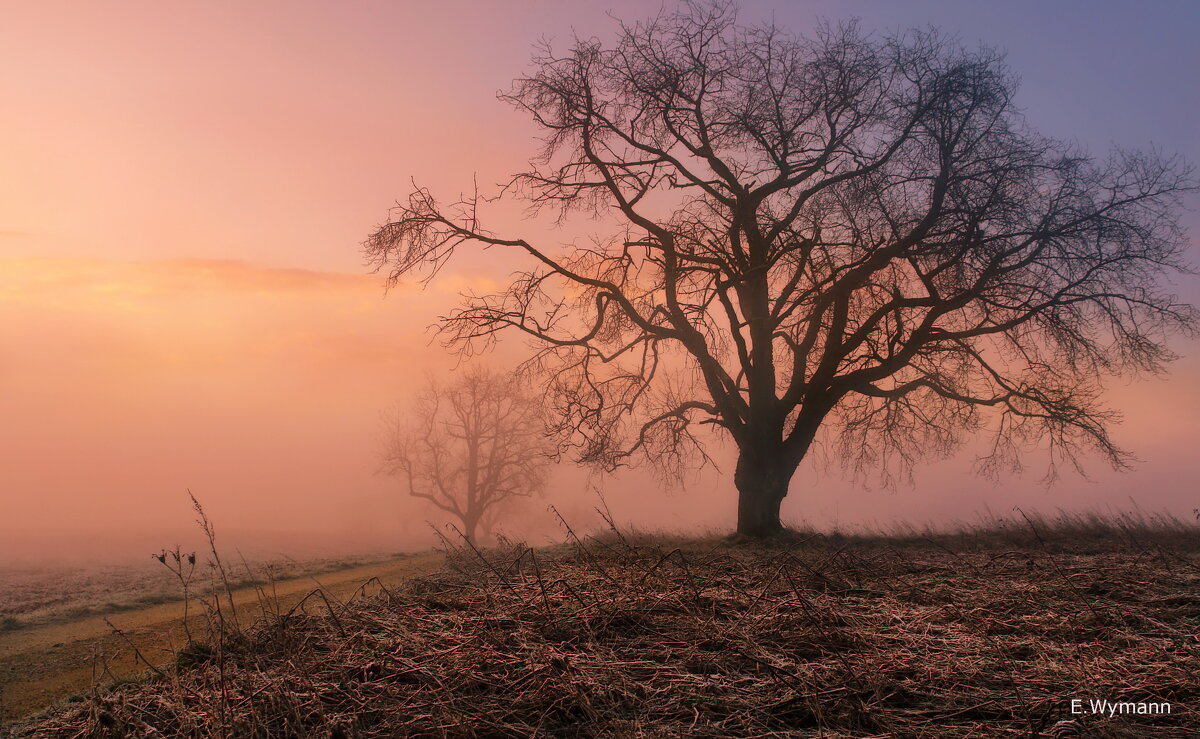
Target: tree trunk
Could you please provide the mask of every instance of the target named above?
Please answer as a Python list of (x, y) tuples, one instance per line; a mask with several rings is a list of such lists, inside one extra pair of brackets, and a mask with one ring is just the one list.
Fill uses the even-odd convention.
[(783, 498), (787, 495), (790, 480), (795, 468), (789, 469), (776, 458), (761, 464), (762, 455), (750, 455), (743, 452), (739, 457), (735, 475), (735, 482), (739, 495), (737, 532), (742, 535), (756, 538), (772, 536), (783, 532), (783, 527), (780, 518), (780, 509)]
[(479, 515), (467, 515), (462, 518), (464, 530), (463, 532), (466, 539), (473, 545), (478, 545), (477, 534), (479, 519)]

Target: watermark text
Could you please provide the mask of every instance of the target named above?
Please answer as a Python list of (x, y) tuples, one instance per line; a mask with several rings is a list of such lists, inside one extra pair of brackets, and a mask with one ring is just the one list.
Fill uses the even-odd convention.
[(1114, 701), (1106, 699), (1071, 699), (1071, 713), (1076, 715), (1083, 714), (1098, 714), (1107, 716), (1122, 715), (1155, 715), (1170, 714), (1172, 710), (1171, 704), (1167, 702), (1141, 701)]

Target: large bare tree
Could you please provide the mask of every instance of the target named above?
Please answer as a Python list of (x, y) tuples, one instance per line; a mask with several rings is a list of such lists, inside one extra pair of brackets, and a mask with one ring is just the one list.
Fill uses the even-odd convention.
[(365, 242), (366, 254), (393, 282), (413, 273), (432, 274), (464, 246), (503, 248), (526, 255), (531, 265), (498, 294), (475, 296), (442, 323), (451, 340), (469, 345), (509, 329), (531, 336), (538, 350), (530, 365), (546, 371), (559, 423), (585, 461), (617, 466), (637, 452), (668, 461), (698, 450), (700, 423), (722, 430), (737, 447), (738, 531), (754, 537), (780, 531), (779, 507), (799, 462), (823, 439), (851, 466), (900, 473), (921, 455), (950, 453), (970, 433), (987, 428), (993, 441), (982, 466), (1016, 465), (1021, 448), (1040, 442), (1050, 449), (1051, 468), (1090, 447), (1119, 467), (1127, 457), (1108, 435), (1113, 415), (1100, 401), (1104, 375), (1158, 370), (1171, 356), (1165, 342), (1172, 331), (1194, 327), (1194, 312), (1161, 289), (1164, 275), (1184, 267), (1179, 195), (1196, 187), (1186, 163), (1156, 154), (1116, 151), (1102, 160), (1030, 130), (1013, 102), (1017, 83), (993, 50), (967, 50), (933, 29), (875, 38), (849, 24), (821, 27), (808, 39), (770, 25), (742, 27), (727, 4), (689, 4), (646, 23), (622, 24), (613, 44), (582, 38), (563, 53), (540, 47), (531, 72), (500, 97), (529, 114), (545, 134), (539, 156), (501, 192), (559, 216), (562, 224), (620, 222), (585, 246), (558, 246), (490, 231), (477, 218), (477, 197), (446, 205), (417, 188)]
[(406, 410), (398, 410), (388, 421), (388, 432), (383, 453), (385, 471), (400, 478), (410, 495), (426, 500), (456, 519), (463, 535), (471, 542), (477, 542), (480, 533), (490, 533), (506, 507), (543, 490), (552, 447), (547, 441), (539, 401), (524, 389), (516, 376), (472, 368), (445, 385), (432, 381)]

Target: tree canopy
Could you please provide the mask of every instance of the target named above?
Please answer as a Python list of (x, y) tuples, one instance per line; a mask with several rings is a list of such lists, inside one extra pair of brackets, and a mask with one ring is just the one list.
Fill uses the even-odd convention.
[(392, 280), (439, 267), (468, 245), (523, 252), (530, 265), (496, 294), (475, 296), (442, 323), (451, 341), (466, 346), (510, 330), (533, 339), (531, 364), (546, 376), (557, 428), (585, 461), (615, 467), (639, 453), (665, 461), (703, 452), (695, 426), (711, 425), (729, 436), (738, 448), (739, 530), (752, 536), (780, 530), (779, 505), (797, 466), (823, 434), (848, 464), (890, 473), (907, 470), (918, 457), (952, 452), (966, 436), (987, 428), (992, 442), (983, 469), (1018, 464), (1023, 447), (1045, 441), (1054, 465), (1090, 448), (1119, 467), (1128, 457), (1109, 435), (1114, 415), (1102, 402), (1103, 376), (1159, 370), (1170, 357), (1169, 335), (1195, 326), (1194, 310), (1165, 291), (1165, 275), (1185, 268), (1179, 195), (1196, 188), (1190, 168), (1176, 157), (1118, 149), (1102, 159), (1033, 131), (1014, 104), (1017, 82), (995, 50), (968, 50), (935, 29), (871, 36), (852, 23), (820, 26), (807, 38), (769, 25), (739, 25), (730, 4), (690, 4), (646, 22), (621, 24), (614, 43), (583, 37), (562, 53), (545, 44), (502, 99), (530, 116), (545, 134), (528, 170), (514, 176), (502, 193), (576, 224), (573, 214), (617, 216), (620, 229), (595, 233), (589, 246), (560, 246), (490, 231), (479, 221), (475, 198), (443, 205), (426, 189), (414, 190), (364, 243), (367, 256)]
[(411, 405), (388, 418), (388, 434), (383, 452), (385, 471), (401, 479), (409, 495), (422, 499), (454, 517), (467, 541), (476, 542), (480, 533), (490, 534), (507, 507), (542, 491), (551, 457), (539, 401), (521, 385), (516, 376), (475, 368), (465, 371), (449, 383), (430, 382), (416, 397)]

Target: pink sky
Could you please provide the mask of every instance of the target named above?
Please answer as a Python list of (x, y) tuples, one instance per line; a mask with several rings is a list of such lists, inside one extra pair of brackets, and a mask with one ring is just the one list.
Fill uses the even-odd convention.
[[(185, 487), (204, 499), (220, 528), (284, 549), (300, 538), (326, 548), (424, 545), (424, 508), (396, 496), (394, 483), (375, 474), (380, 410), (453, 362), (425, 331), (465, 287), (503, 278), (512, 265), (496, 252), (452, 266), (427, 292), (405, 285), (384, 298), (379, 277), (365, 274), (357, 245), (414, 179), (445, 196), (503, 180), (533, 152), (530, 124), (493, 96), (526, 66), (530, 44), (539, 37), (608, 32), (607, 7), (580, 3), (112, 3), (6, 3), (0, 37), (0, 392), (0, 561), (66, 549), (100, 557), (172, 544), (190, 524)], [(1016, 4), (1028, 25), (947, 4), (918, 3), (902, 18), (891, 4), (851, 3), (869, 27), (947, 23), (971, 44), (978, 38), (1012, 48), (1010, 62), (1024, 79), (1030, 120), (1102, 150), (1113, 142), (1158, 145), (1197, 160), (1196, 108), (1179, 109), (1179, 91), (1195, 89), (1181, 30), (1200, 25), (1184, 10), (1088, 20), (1124, 27), (1131, 48), (1103, 48), (1064, 36), (1033, 4)], [(1049, 491), (1038, 486), (1038, 470), (994, 484), (971, 476), (967, 457), (917, 472), (917, 485), (886, 492), (802, 467), (784, 513), (820, 524), (968, 519), (981, 509), (1129, 506), (1188, 514), (1199, 505), (1191, 456), (1200, 430), (1200, 347), (1191, 343), (1169, 378), (1113, 387), (1111, 397), (1129, 418), (1117, 436), (1144, 461), (1133, 474), (1110, 474), (1097, 460), (1092, 482), (1069, 476)], [(619, 518), (652, 526), (732, 526), (734, 501), (727, 470), (666, 493), (645, 494), (646, 477), (634, 474), (608, 495)], [(582, 517), (592, 506), (574, 473), (562, 473), (552, 497)], [(747, 3), (745, 13), (802, 26), (811, 19), (790, 4)], [(1185, 60), (1157, 75), (1128, 73), (1130, 60), (1171, 53), (1173, 43)], [(492, 212), (496, 230), (521, 228), (521, 212), (501, 207)], [(1115, 112), (1096, 81), (1111, 80), (1107, 93), (1137, 103)], [(613, 4), (617, 16), (639, 17), (643, 3)], [(813, 3), (813, 11), (838, 16), (838, 3)], [(1200, 295), (1194, 278), (1179, 283), (1185, 294)]]

